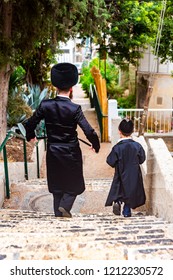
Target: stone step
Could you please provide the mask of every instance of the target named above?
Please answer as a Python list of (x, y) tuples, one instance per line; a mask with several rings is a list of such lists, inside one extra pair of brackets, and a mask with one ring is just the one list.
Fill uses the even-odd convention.
[[(76, 240), (64, 238), (63, 241), (54, 235), (42, 236), (33, 234), (32, 236), (19, 235), (15, 234), (12, 238), (10, 235), (8, 239), (4, 240), (3, 245), (0, 246), (1, 254), (6, 255), (13, 253), (15, 255), (19, 255), (21, 260), (22, 258), (29, 259), (44, 259), (44, 254), (49, 254), (50, 259), (54, 257), (51, 255), (56, 253), (56, 258), (61, 259), (71, 258), (76, 259), (112, 259), (125, 259), (139, 258), (139, 253), (141, 258), (142, 254), (148, 256), (149, 252), (154, 253), (154, 255), (161, 259), (159, 252), (168, 252), (162, 259), (172, 259), (173, 255), (173, 245), (166, 243), (161, 244), (150, 242), (138, 244), (130, 244), (126, 242), (118, 242), (115, 240), (87, 240), (87, 238), (84, 240), (80, 240), (80, 237)], [(20, 241), (16, 242), (18, 238)], [(5, 238), (2, 235), (1, 238)], [(28, 258), (29, 254), (31, 256)], [(153, 258), (150, 256), (151, 260)]]
[(82, 110), (83, 112), (91, 108), (90, 100), (87, 98), (76, 98), (72, 101), (75, 103), (81, 105)]
[[(89, 178), (85, 178), (85, 185), (87, 186), (98, 187), (102, 187), (109, 186), (110, 188), (110, 184), (112, 183), (112, 178), (101, 178), (97, 179)], [(41, 186), (46, 186), (47, 188), (47, 180), (45, 178), (42, 178), (38, 179), (32, 179), (24, 181), (20, 181), (17, 183), (15, 184), (22, 186), (31, 186), (37, 188), (38, 186), (43, 187)]]
[(3, 209), (0, 212), (0, 239), (4, 241), (0, 244), (1, 259), (87, 259), (135, 259), (146, 258), (150, 255), (153, 259), (159, 256), (159, 258), (173, 259), (173, 225), (152, 216), (142, 216), (137, 214), (130, 218), (125, 218), (111, 214), (98, 213), (97, 215), (78, 214), (74, 215), (72, 219), (64, 218), (55, 218), (52, 214), (30, 211)]
[[(19, 232), (28, 233), (32, 233), (35, 229), (39, 228), (39, 233), (52, 233), (55, 229), (59, 231), (59, 235), (65, 236), (63, 235), (69, 236), (80, 235), (85, 237), (89, 232), (89, 235), (92, 231), (95, 234), (99, 233), (101, 237), (101, 235), (108, 235), (114, 238), (115, 232), (119, 236), (121, 235), (126, 237), (128, 234), (129, 236), (134, 235), (145, 236), (145, 238), (153, 238), (151, 237), (163, 238), (165, 234), (169, 234), (172, 229), (172, 225), (161, 223), (141, 223), (139, 224), (135, 223), (130, 226), (127, 223), (123, 226), (116, 223), (104, 224), (100, 222), (88, 220), (83, 221), (78, 219), (73, 219), (73, 222), (66, 221), (63, 218), (52, 222), (52, 218), (50, 221), (41, 220), (37, 221), (33, 220), (30, 220), (26, 222), (13, 220), (10, 222), (5, 222), (0, 220), (1, 223), (0, 228), (0, 233), (7, 231), (8, 233)], [(123, 221), (119, 220), (118, 223), (126, 223)], [(75, 226), (75, 222), (79, 224)]]
[[(45, 179), (35, 179), (29, 180), (12, 184), (10, 189), (11, 191), (11, 198), (5, 200), (4, 207), (5, 208), (19, 209), (39, 211), (44, 211), (48, 212), (53, 213), (53, 201), (52, 194), (48, 193), (47, 180)], [(111, 182), (112, 180), (108, 178), (94, 179), (87, 178), (85, 181), (86, 185), (86, 191), (79, 196), (77, 198), (72, 209), (72, 213), (92, 213), (105, 212), (107, 213), (113, 210), (108, 207), (104, 206), (108, 192), (110, 188)], [(93, 203), (93, 191), (97, 197), (97, 202)]]

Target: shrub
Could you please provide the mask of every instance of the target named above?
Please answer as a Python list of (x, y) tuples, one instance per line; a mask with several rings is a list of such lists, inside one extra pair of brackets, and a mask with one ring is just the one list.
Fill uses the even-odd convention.
[(31, 116), (32, 114), (32, 110), (26, 103), (23, 99), (22, 94), (16, 89), (14, 89), (11, 93), (8, 99), (7, 114), (7, 124), (10, 128), (18, 123)]
[(24, 82), (25, 76), (25, 70), (20, 66), (16, 67), (10, 77), (9, 86), (8, 98), (7, 109), (7, 124), (10, 128), (15, 125), (19, 122), (23, 121), (27, 117), (31, 116), (32, 112), (31, 108), (29, 107), (23, 99), (22, 93), (23, 91), (22, 86)]
[(39, 86), (38, 85), (28, 86), (27, 90), (26, 91), (26, 86), (24, 87), (25, 70), (21, 67), (17, 67), (12, 74), (10, 78), (7, 109), (7, 125), (10, 127), (17, 125), (17, 123), (22, 122), (26, 119), (31, 116), (33, 111), (37, 108), (42, 100), (47, 97), (47, 94), (48, 90), (46, 87), (45, 89), (41, 91)]
[(107, 60), (105, 66), (105, 61), (99, 61), (99, 59), (98, 58), (94, 58), (89, 64), (90, 65), (83, 64), (82, 72), (83, 74), (80, 78), (80, 82), (82, 85), (83, 90), (86, 92), (87, 96), (89, 95), (90, 85), (90, 84), (94, 84), (94, 80), (90, 71), (93, 66), (99, 67), (100, 65), (100, 72), (102, 76), (102, 77), (106, 79), (107, 91), (108, 100), (109, 99), (116, 99), (120, 108), (135, 108), (136, 106), (136, 98), (135, 94), (132, 94), (132, 93), (125, 97), (123, 97), (123, 95), (125, 91), (128, 87), (129, 75), (129, 73), (124, 72), (124, 80), (123, 87), (118, 84), (119, 80), (119, 69), (115, 65), (111, 63)]
[(136, 106), (136, 98), (135, 94), (129, 94), (128, 96), (124, 97), (120, 97), (117, 99), (118, 105), (120, 108), (135, 108)]
[(23, 98), (28, 106), (34, 111), (39, 105), (41, 101), (47, 97), (48, 89), (48, 88), (43, 89), (42, 92), (39, 85), (34, 85), (30, 86), (29, 84), (27, 92), (23, 93)]
[(87, 65), (84, 63), (83, 62), (82, 75), (80, 78), (80, 83), (82, 84), (82, 88), (86, 93), (88, 96), (90, 88), (90, 84), (94, 84), (94, 80), (90, 71), (93, 66), (96, 66), (98, 69), (100, 65), (100, 72), (103, 78), (107, 79), (106, 80), (108, 92), (108, 96), (109, 96), (111, 91), (114, 91), (114, 89), (118, 82), (118, 68), (116, 67), (111, 63), (107, 61), (106, 62), (106, 68), (105, 66), (105, 62), (101, 61), (100, 62), (98, 58), (94, 58), (89, 64), (90, 65)]
[(82, 88), (87, 95), (88, 97), (90, 86), (90, 84), (94, 84), (94, 80), (92, 76), (90, 70), (92, 69), (89, 67), (83, 67), (82, 70), (82, 75), (80, 77), (80, 83), (82, 84)]
[(24, 69), (22, 68), (24, 67), (19, 66), (15, 68), (10, 77), (9, 86), (9, 95), (12, 94), (14, 94), (14, 89), (18, 88), (24, 84), (25, 76), (26, 73)]

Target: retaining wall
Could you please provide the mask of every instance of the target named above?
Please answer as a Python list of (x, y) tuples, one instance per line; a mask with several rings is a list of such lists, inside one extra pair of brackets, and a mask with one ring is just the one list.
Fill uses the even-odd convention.
[[(9, 184), (20, 181), (25, 181), (24, 162), (8, 162), (9, 181), (11, 183)], [(35, 147), (33, 153), (32, 158), (32, 162), (28, 162), (28, 175), (29, 179), (33, 179), (37, 178), (37, 164), (36, 153), (36, 149)], [(4, 164), (2, 161), (0, 164), (0, 209), (2, 206), (4, 201), (5, 195), (5, 185), (4, 168)], [(39, 167), (41, 168), (42, 161), (44, 153), (44, 140), (40, 140), (38, 145), (39, 151)]]
[(146, 152), (146, 161), (141, 166), (143, 177), (146, 195), (146, 202), (145, 206), (143, 206), (142, 210), (146, 210), (147, 215), (154, 215), (170, 222), (173, 222), (173, 163), (173, 159), (164, 141), (160, 138), (156, 139), (152, 138), (147, 140), (147, 143), (143, 137), (135, 137), (134, 141), (135, 140), (140, 142), (144, 148)]
[(173, 223), (173, 159), (164, 141), (160, 138), (158, 139), (148, 139), (148, 151), (147, 170), (147, 174), (148, 182), (147, 180), (148, 197), (147, 210), (149, 214), (151, 213), (157, 216), (167, 220)]

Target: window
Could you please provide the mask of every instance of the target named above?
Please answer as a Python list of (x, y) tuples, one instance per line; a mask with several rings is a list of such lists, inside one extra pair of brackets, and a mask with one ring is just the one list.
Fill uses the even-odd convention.
[(60, 50), (64, 53), (70, 53), (70, 50), (68, 49), (62, 49)]
[(161, 97), (157, 97), (157, 105), (162, 105), (163, 103), (163, 98)]

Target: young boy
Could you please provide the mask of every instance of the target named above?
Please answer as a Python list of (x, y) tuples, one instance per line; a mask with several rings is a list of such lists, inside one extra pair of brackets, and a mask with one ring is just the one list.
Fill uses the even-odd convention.
[(116, 216), (121, 214), (121, 203), (124, 203), (122, 214), (126, 217), (131, 217), (131, 208), (134, 209), (140, 206), (145, 204), (146, 197), (143, 184), (143, 180), (141, 171), (140, 166), (145, 160), (145, 152), (143, 148), (139, 143), (132, 140), (131, 135), (133, 133), (134, 125), (132, 120), (123, 119), (120, 123), (118, 128), (119, 130), (120, 138), (118, 142), (112, 149), (110, 153), (107, 158), (107, 162), (111, 167), (115, 168), (115, 172), (111, 187), (106, 201), (105, 206), (113, 206), (113, 212)]

